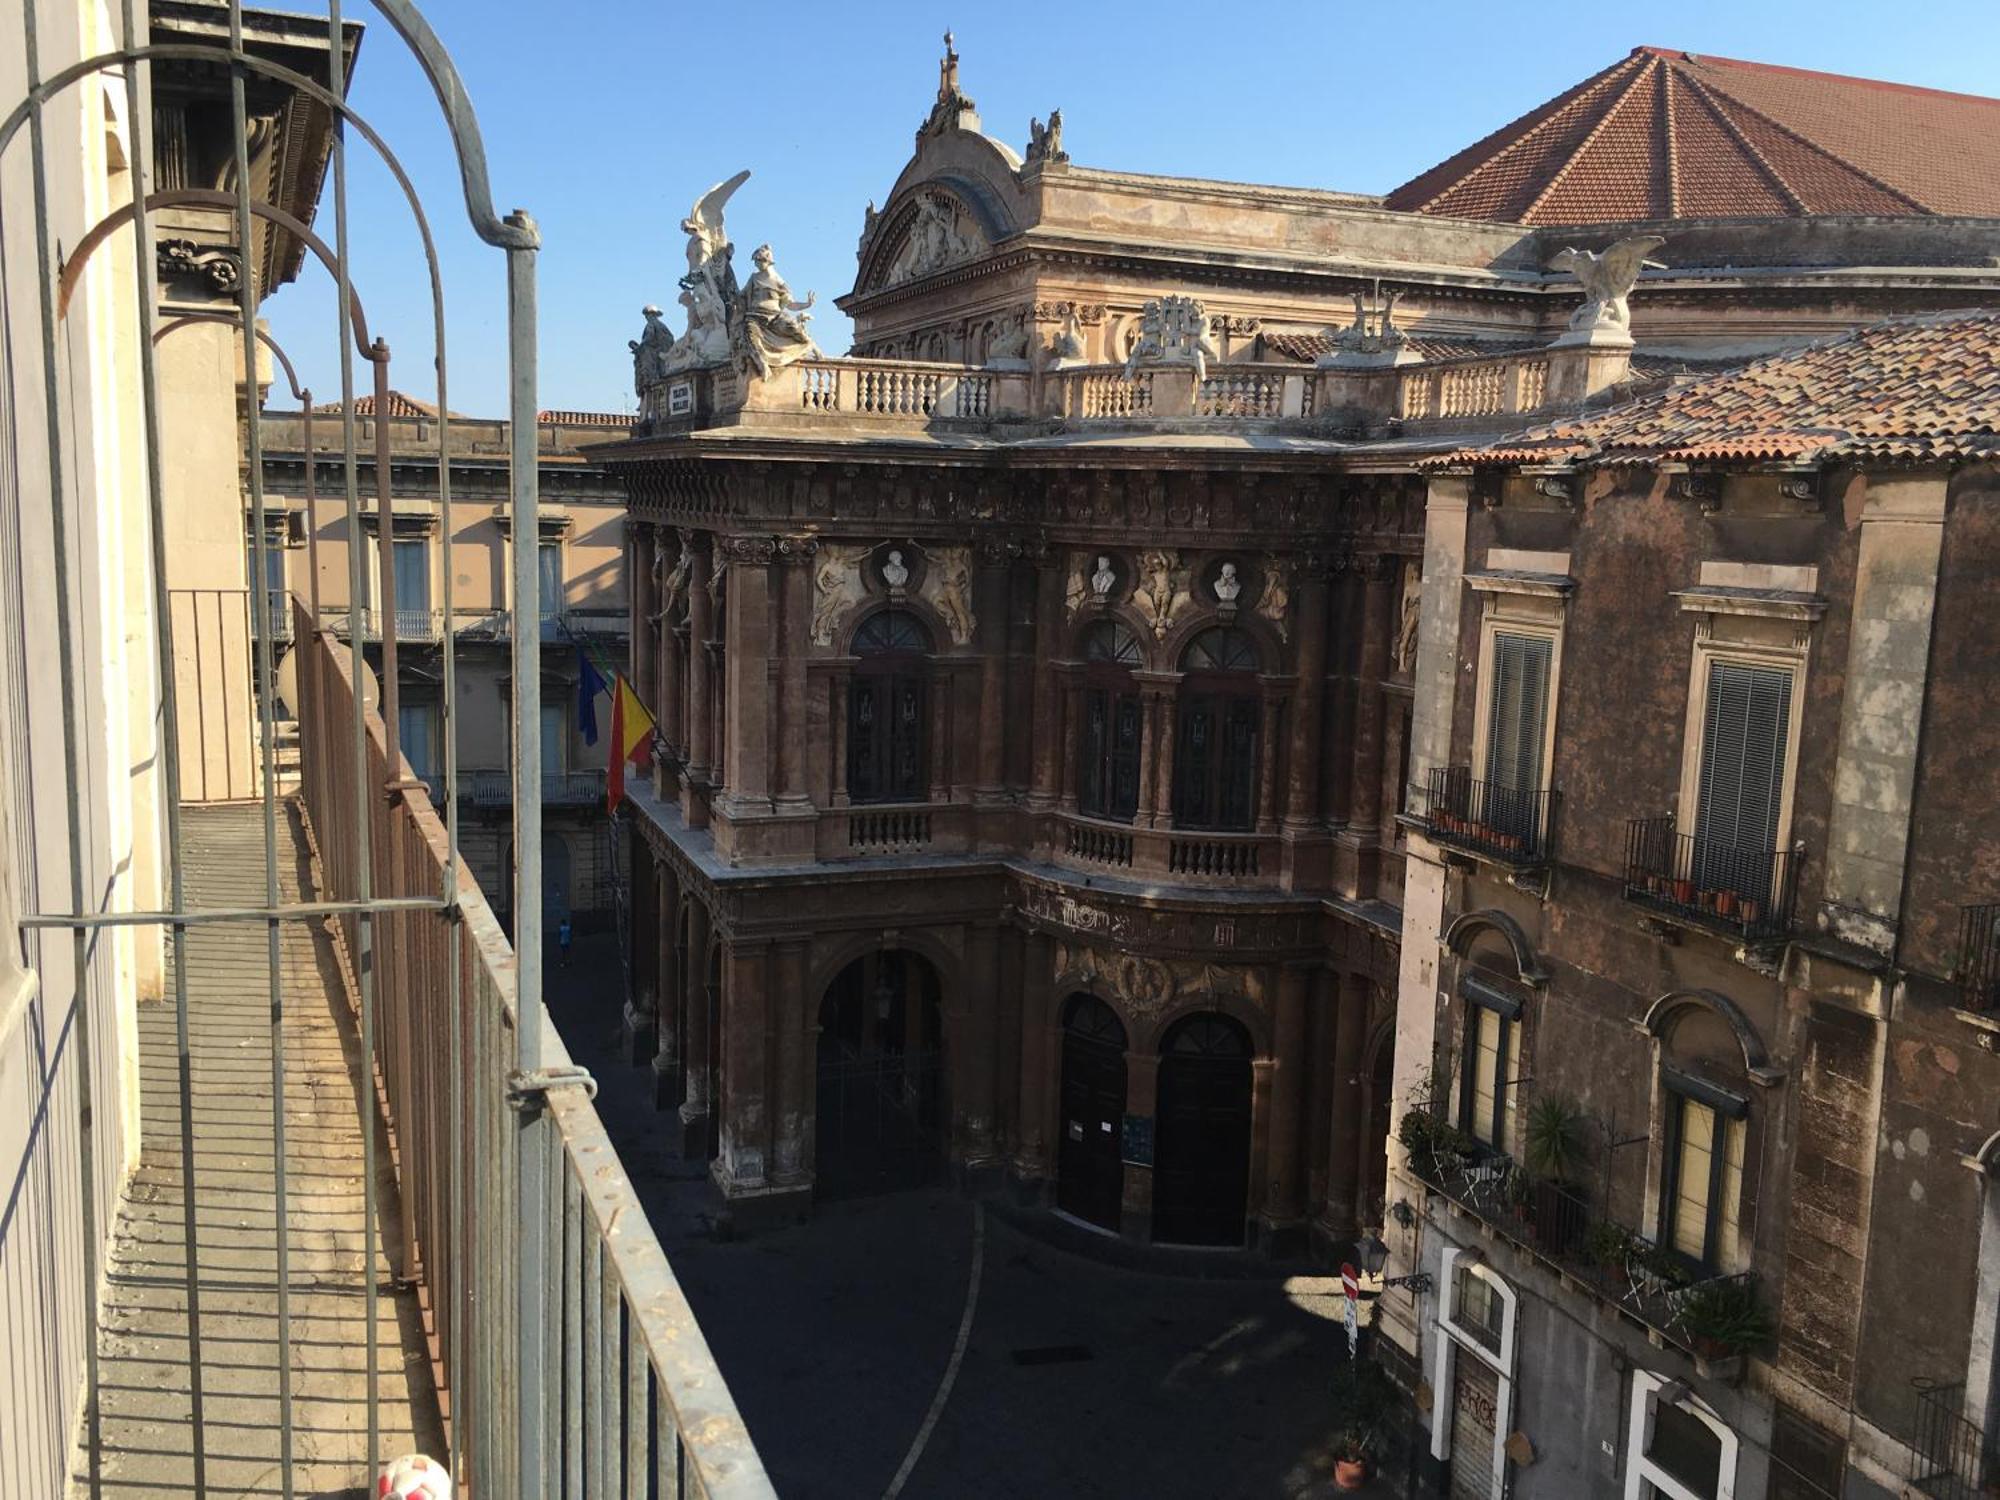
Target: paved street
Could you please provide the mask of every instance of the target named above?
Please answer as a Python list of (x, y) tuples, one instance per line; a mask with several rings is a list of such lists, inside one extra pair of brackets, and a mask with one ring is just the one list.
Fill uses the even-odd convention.
[(1346, 1354), (1333, 1298), (1288, 1294), (1282, 1280), (1198, 1278), (1117, 1269), (1046, 1244), (947, 1191), (908, 1194), (827, 1207), (806, 1225), (725, 1243), (712, 1232), (713, 1196), (704, 1175), (658, 1148), (646, 1070), (628, 1068), (615, 1056), (617, 979), (608, 937), (581, 938), (573, 968), (550, 971), (549, 999), (571, 1050), (600, 1077), (599, 1104), (778, 1486), (787, 1500), (875, 1500), (886, 1493), (930, 1412), (960, 1330), (975, 1253), (981, 1258), (980, 1286), (966, 1350), (948, 1398), (900, 1494), (905, 1497), (1264, 1497), (1319, 1493), (1326, 1483), (1325, 1445), (1336, 1428), (1326, 1397), (1328, 1369)]

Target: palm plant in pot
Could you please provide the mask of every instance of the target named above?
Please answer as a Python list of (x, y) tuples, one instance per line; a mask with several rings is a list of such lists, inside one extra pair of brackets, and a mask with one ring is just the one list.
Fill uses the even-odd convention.
[(1345, 1423), (1333, 1444), (1335, 1487), (1346, 1492), (1361, 1489), (1382, 1443), (1383, 1428), (1396, 1395), (1385, 1372), (1372, 1362), (1348, 1362), (1335, 1372), (1333, 1396), (1336, 1413)]
[(1680, 1325), (1700, 1355), (1709, 1359), (1726, 1358), (1765, 1346), (1774, 1333), (1774, 1322), (1768, 1309), (1764, 1306), (1752, 1281), (1748, 1277), (1719, 1279), (1705, 1282), (1688, 1292), (1680, 1314)]
[(1528, 1108), (1525, 1131), (1525, 1161), (1536, 1177), (1535, 1214), (1539, 1239), (1552, 1255), (1566, 1254), (1583, 1231), (1582, 1196), (1576, 1185), (1588, 1161), (1584, 1111), (1570, 1096), (1553, 1093), (1538, 1096)]

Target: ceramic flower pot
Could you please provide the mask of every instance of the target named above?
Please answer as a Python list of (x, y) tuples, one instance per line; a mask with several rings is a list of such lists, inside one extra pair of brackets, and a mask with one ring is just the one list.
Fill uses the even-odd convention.
[(1335, 1488), (1342, 1491), (1358, 1491), (1366, 1483), (1368, 1471), (1365, 1459), (1336, 1458), (1334, 1469)]

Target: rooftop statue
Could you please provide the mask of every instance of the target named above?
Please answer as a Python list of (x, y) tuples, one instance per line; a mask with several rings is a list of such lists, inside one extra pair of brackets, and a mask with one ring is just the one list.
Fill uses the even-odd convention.
[(1139, 335), (1125, 363), (1125, 378), (1131, 379), (1139, 365), (1189, 363), (1195, 365), (1197, 382), (1205, 377), (1207, 360), (1222, 357), (1211, 335), (1205, 308), (1197, 298), (1171, 295), (1148, 301), (1142, 308)]
[(819, 357), (821, 352), (805, 327), (816, 294), (809, 292), (804, 302), (793, 302), (788, 284), (776, 270), (771, 246), (764, 244), (753, 253), (754, 272), (743, 290), (743, 339), (745, 360), (760, 378), (768, 378), (773, 371), (804, 358)]
[(687, 234), (687, 274), (680, 279), (680, 301), (689, 314), (687, 330), (668, 358), (668, 371), (727, 363), (730, 356), (729, 324), (740, 294), (732, 264), (733, 248), (725, 234), (724, 211), (727, 201), (751, 174), (745, 169), (713, 187), (698, 200), (681, 226)]
[(1582, 285), (1587, 298), (1571, 317), (1562, 343), (1631, 343), (1629, 296), (1643, 269), (1666, 269), (1664, 264), (1647, 259), (1648, 254), (1666, 243), (1664, 236), (1648, 234), (1619, 239), (1600, 254), (1568, 246), (1550, 261), (1551, 269), (1570, 271)]
[(1069, 161), (1068, 153), (1061, 148), (1062, 124), (1061, 110), (1053, 110), (1046, 127), (1038, 116), (1031, 118), (1029, 144), (1024, 158), (1027, 163), (1043, 162), (1060, 163)]
[(668, 361), (675, 342), (673, 334), (662, 321), (662, 311), (657, 305), (649, 304), (642, 310), (646, 325), (639, 340), (627, 342), (634, 359), (634, 392), (643, 397), (646, 391), (664, 380), (668, 372)]

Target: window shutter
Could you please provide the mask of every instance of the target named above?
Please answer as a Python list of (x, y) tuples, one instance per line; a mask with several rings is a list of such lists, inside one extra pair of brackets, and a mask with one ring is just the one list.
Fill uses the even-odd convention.
[(1549, 638), (1500, 632), (1494, 635), (1486, 773), (1485, 778), (1491, 786), (1527, 793), (1541, 791), (1549, 677), (1553, 643)]
[[(1716, 846), (1767, 854), (1776, 848), (1788, 733), (1792, 673), (1782, 669), (1717, 662), (1710, 664), (1696, 829), (1698, 839)], [(1768, 877), (1767, 860), (1759, 865)]]

